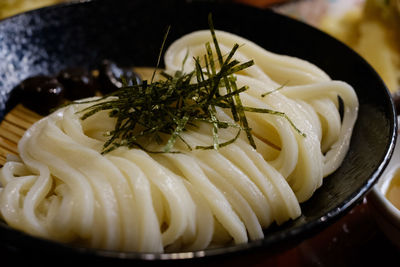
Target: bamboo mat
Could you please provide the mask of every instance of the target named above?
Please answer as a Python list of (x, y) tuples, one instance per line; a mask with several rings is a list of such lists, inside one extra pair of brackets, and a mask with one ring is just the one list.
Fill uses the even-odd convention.
[(4, 119), (0, 125), (0, 163), (1, 167), (5, 162), (8, 154), (18, 155), (17, 146), (18, 142), (28, 128), (42, 117), (34, 112), (26, 108), (23, 105), (19, 104), (7, 114)]

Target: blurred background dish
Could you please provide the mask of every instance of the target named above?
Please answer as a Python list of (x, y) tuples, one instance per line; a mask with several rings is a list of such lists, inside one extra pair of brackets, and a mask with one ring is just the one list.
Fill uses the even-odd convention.
[[(373, 189), (368, 195), (367, 199), (373, 215), (379, 226), (387, 237), (400, 249), (400, 149), (396, 149), (389, 164)], [(396, 147), (400, 147), (400, 140), (398, 138)]]
[(358, 52), (361, 55), (373, 66), (382, 78), (392, 93), (399, 91), (400, 71), (400, 18), (399, 13), (400, 1), (396, 0), (371, 0), (359, 1), (347, 1), (353, 2), (353, 6), (348, 10), (342, 14), (329, 15), (324, 17), (321, 21), (320, 28), (338, 38)]
[(292, 1), (254, 0), (236, 0), (234, 1), (250, 4), (262, 8), (271, 8), (277, 12), (284, 14), (305, 22), (318, 28), (328, 33), (342, 41), (356, 51), (368, 61), (379, 74), (392, 93), (398, 93), (400, 85), (400, 0), (314, 0)]
[(55, 4), (63, 2), (65, 2), (68, 0), (1, 0), (0, 3), (0, 19), (2, 19), (23, 12), (34, 9), (40, 8), (46, 6)]

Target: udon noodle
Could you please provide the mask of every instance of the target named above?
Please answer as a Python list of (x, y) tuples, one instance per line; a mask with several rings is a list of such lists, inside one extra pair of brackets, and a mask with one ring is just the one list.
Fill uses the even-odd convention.
[[(284, 112), (306, 137), (299, 134), (285, 118), (271, 114), (246, 113), (257, 147), (256, 151), (248, 142), (244, 134), (231, 144), (216, 150), (195, 150), (188, 152), (182, 141), (177, 141), (174, 148), (183, 153), (148, 153), (143, 150), (121, 147), (104, 155), (100, 153), (106, 139), (105, 134), (113, 129), (116, 118), (110, 118), (107, 112), (100, 112), (83, 121), (77, 112), (90, 104), (75, 104), (64, 107), (35, 123), (24, 135), (18, 144), (19, 158), (9, 158), (0, 173), (0, 215), (10, 226), (36, 236), (108, 250), (151, 252), (199, 250), (229, 243), (237, 244), (264, 238), (263, 229), (275, 223), (279, 225), (302, 214), (299, 203), (306, 201), (322, 183), (323, 179), (339, 167), (347, 152), (358, 109), (358, 100), (352, 87), (345, 82), (333, 80), (319, 68), (309, 62), (293, 57), (271, 53), (250, 41), (226, 32), (215, 31), (223, 54), (227, 54), (235, 43), (242, 45), (234, 56), (240, 61), (254, 59), (255, 65), (236, 74), (238, 86), (248, 85), (249, 89), (239, 95), (244, 105)], [(205, 55), (204, 43), (212, 40), (208, 31), (197, 31), (179, 38), (167, 50), (164, 59), (167, 73), (179, 70), (192, 71), (195, 63), (185, 59)], [(209, 124), (199, 123), (183, 132), (184, 139), (193, 146), (213, 143)], [(220, 129), (219, 137), (222, 141), (231, 139), (236, 133), (232, 128)], [(229, 112), (223, 109), (217, 109), (217, 118), (234, 123)], [(160, 144), (148, 142), (146, 148), (156, 149)], [(339, 96), (343, 104), (343, 113), (339, 111)]]

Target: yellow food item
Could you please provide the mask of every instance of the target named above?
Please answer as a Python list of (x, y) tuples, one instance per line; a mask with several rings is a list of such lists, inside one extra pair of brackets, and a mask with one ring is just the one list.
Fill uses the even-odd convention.
[(381, 0), (367, 0), (364, 5), (358, 9), (350, 11), (340, 18), (330, 17), (325, 18), (321, 23), (321, 29), (325, 31), (347, 44), (367, 60), (376, 70), (392, 93), (399, 90), (400, 80), (400, 33), (399, 29), (400, 21), (399, 11), (400, 1), (396, 0), (385, 1)]
[(66, 0), (0, 0), (0, 19), (2, 19), (16, 14), (19, 13), (38, 8), (54, 4), (65, 1)]
[(390, 202), (397, 208), (400, 210), (400, 169), (398, 169), (395, 173), (393, 177), (387, 190), (385, 195)]

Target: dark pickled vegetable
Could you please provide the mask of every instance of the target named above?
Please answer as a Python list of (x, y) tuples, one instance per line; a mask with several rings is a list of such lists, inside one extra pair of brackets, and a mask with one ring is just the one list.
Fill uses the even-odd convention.
[(75, 67), (77, 68), (68, 68), (63, 70), (58, 74), (57, 78), (60, 83), (64, 86), (65, 90), (65, 98), (69, 100), (75, 100), (89, 97), (94, 96), (96, 92), (96, 88), (94, 84), (93, 78), (89, 71), (83, 68)]
[(20, 84), (16, 89), (20, 91), (21, 99), (21, 103), (28, 108), (36, 112), (41, 115), (45, 115), (49, 114), (52, 110), (64, 102), (64, 89), (63, 85), (59, 83), (57, 79), (53, 77), (43, 76), (37, 76), (28, 78), (22, 82)]
[(139, 75), (134, 72), (132, 68), (118, 66), (117, 64), (109, 60), (104, 60), (100, 66), (99, 70), (95, 70), (91, 71), (80, 67), (70, 67), (60, 71), (57, 77), (51, 76), (40, 75), (28, 78), (19, 84), (12, 93), (13, 103), (21, 102), (26, 107), (36, 112), (41, 115), (48, 115), (54, 109), (62, 104), (67, 100), (73, 101), (93, 96), (98, 92), (105, 94), (110, 93), (122, 87), (123, 83), (121, 77), (123, 77), (129, 86), (137, 83), (141, 83), (141, 79)]
[(98, 80), (99, 86), (99, 91), (104, 94), (110, 93), (122, 87), (123, 85), (121, 77), (125, 79), (128, 85), (131, 85), (135, 83), (141, 83), (141, 79), (139, 75), (132, 70), (132, 68), (118, 66), (116, 63), (109, 60), (103, 60), (99, 70), (99, 75)]

